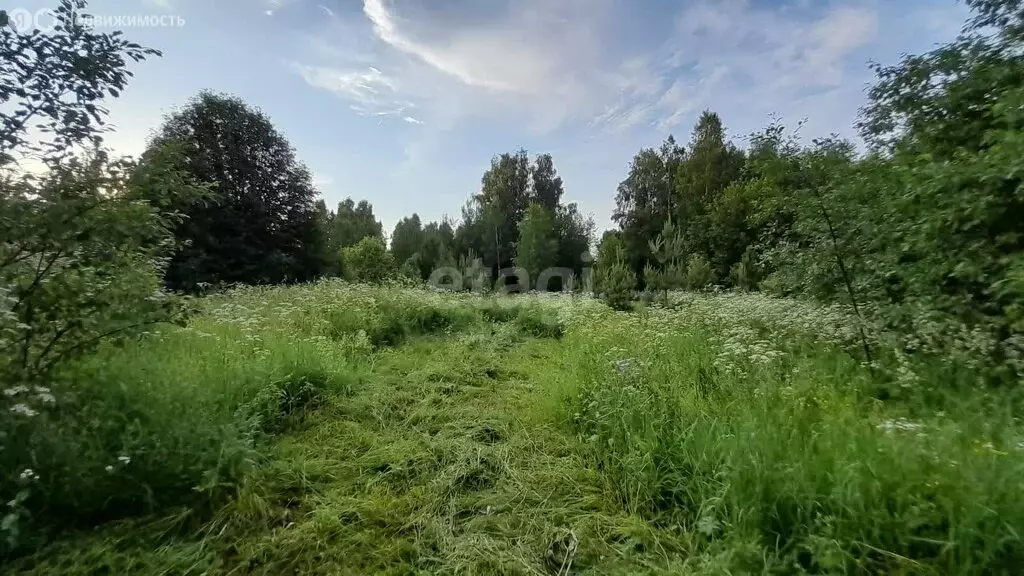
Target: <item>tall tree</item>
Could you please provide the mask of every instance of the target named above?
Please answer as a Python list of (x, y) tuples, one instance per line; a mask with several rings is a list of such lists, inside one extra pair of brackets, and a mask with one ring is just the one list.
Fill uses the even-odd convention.
[[(536, 281), (542, 272), (556, 265), (558, 257), (558, 240), (554, 217), (545, 207), (539, 204), (531, 204), (519, 226), (519, 240), (517, 247), (515, 262), (517, 266), (526, 270), (529, 275), (531, 283)], [(535, 285), (538, 290), (548, 290), (548, 286)]]
[(453, 246), (454, 242), (454, 234), (450, 224), (446, 219), (441, 222), (430, 222), (423, 230), (422, 243), (419, 249), (421, 274), (424, 279), (428, 278), (433, 271), (440, 267), (448, 267), (456, 265)]
[(532, 172), (532, 188), (531, 201), (540, 205), (550, 213), (554, 213), (560, 203), (563, 192), (563, 183), (554, 166), (553, 160), (550, 154), (537, 155)]
[(421, 221), (419, 216), (415, 213), (410, 217), (403, 218), (396, 224), (391, 237), (390, 248), (396, 262), (403, 263), (415, 254), (419, 253), (424, 241), (424, 235)]
[(618, 186), (616, 197), (616, 207), (612, 217), (621, 229), (627, 249), (629, 265), (639, 274), (650, 261), (649, 241), (656, 237), (669, 217), (672, 204), (673, 179), (670, 167), (678, 167), (683, 151), (675, 145), (675, 140), (669, 137), (659, 151), (649, 148), (642, 149), (633, 159), (627, 177)]
[(382, 225), (374, 216), (372, 204), (365, 200), (360, 200), (357, 205), (351, 198), (347, 198), (339, 203), (333, 217), (331, 229), (333, 243), (336, 248), (340, 249), (354, 245), (364, 238), (371, 237), (383, 239), (383, 232)]
[(556, 266), (570, 268), (578, 278), (582, 278), (583, 269), (590, 266), (592, 262), (590, 247), (593, 240), (595, 226), (593, 220), (584, 216), (579, 210), (577, 204), (557, 205), (554, 217), (554, 223), (558, 246)]
[(165, 118), (164, 124), (150, 141), (143, 162), (167, 146), (179, 146), (184, 159), (183, 168), (196, 180), (216, 184), (216, 194), (213, 202), (194, 203), (186, 209), (187, 219), (177, 227), (176, 236), (185, 246), (173, 256), (165, 279), (171, 287), (190, 290), (203, 283), (237, 282), (248, 283), (271, 283), (312, 278), (320, 272), (304, 244), (315, 236), (314, 188), (309, 170), (295, 158), (294, 150), (263, 113), (249, 106), (239, 98), (203, 91), (185, 107)]
[(491, 168), (483, 175), (481, 192), (476, 198), (480, 207), (482, 231), (486, 238), (481, 251), (490, 263), (495, 277), (500, 269), (507, 267), (512, 263), (514, 248), (518, 235), (518, 224), (525, 212), (529, 201), (531, 169), (526, 150), (520, 150), (514, 154), (506, 153), (492, 159)]
[(677, 224), (684, 232), (688, 251), (708, 255), (711, 251), (710, 227), (708, 215), (721, 194), (729, 184), (740, 177), (744, 161), (744, 154), (731, 143), (726, 141), (724, 126), (718, 114), (706, 110), (701, 115), (694, 129), (687, 157), (678, 167), (675, 188), (677, 203), (675, 210)]

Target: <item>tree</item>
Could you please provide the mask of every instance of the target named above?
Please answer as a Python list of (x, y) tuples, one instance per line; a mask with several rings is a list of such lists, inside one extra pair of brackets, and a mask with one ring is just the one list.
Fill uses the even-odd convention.
[(637, 280), (634, 273), (624, 260), (615, 262), (609, 266), (603, 274), (603, 281), (604, 297), (609, 306), (616, 310), (626, 311), (630, 309)]
[(556, 266), (571, 269), (576, 277), (583, 277), (584, 268), (591, 266), (592, 261), (590, 249), (594, 233), (594, 223), (592, 219), (584, 217), (579, 211), (575, 202), (567, 205), (560, 205), (556, 207), (554, 224), (556, 232), (558, 249)]
[(400, 262), (404, 262), (414, 254), (420, 251), (424, 240), (424, 235), (420, 218), (416, 213), (409, 217), (404, 218), (396, 224), (391, 237), (391, 244), (390, 249), (396, 261)]
[(618, 185), (616, 197), (616, 207), (612, 217), (621, 229), (627, 249), (629, 262), (634, 271), (640, 272), (650, 261), (649, 243), (662, 228), (672, 212), (672, 174), (669, 169), (669, 165), (675, 166), (682, 152), (671, 137), (663, 144), (661, 153), (649, 148), (642, 149), (633, 159), (626, 179)]
[(399, 274), (407, 278), (418, 281), (422, 280), (420, 265), (420, 258), (418, 253), (415, 253), (405, 260), (399, 270)]
[(660, 234), (649, 243), (649, 249), (657, 265), (649, 263), (645, 266), (644, 275), (645, 284), (648, 289), (656, 291), (662, 290), (666, 303), (668, 299), (668, 290), (682, 288), (684, 284), (682, 272), (685, 262), (685, 248), (684, 239), (681, 233), (674, 225), (670, 218), (665, 224)]
[(216, 195), (213, 202), (194, 203), (185, 210), (189, 218), (177, 227), (176, 236), (184, 247), (173, 256), (166, 278), (167, 283), (174, 288), (193, 290), (204, 283), (271, 283), (312, 278), (320, 273), (305, 244), (315, 236), (314, 188), (309, 170), (295, 158), (294, 150), (276, 130), (266, 116), (237, 98), (203, 91), (184, 108), (168, 116), (143, 155), (143, 163), (166, 146), (179, 145), (184, 159), (182, 166), (196, 181), (216, 183)]
[[(519, 240), (517, 247), (515, 262), (517, 266), (524, 269), (528, 272), (531, 282), (535, 282), (540, 276), (541, 272), (555, 266), (558, 258), (558, 240), (554, 217), (545, 207), (539, 204), (531, 204), (519, 226)], [(547, 286), (536, 285), (536, 290), (548, 290)]]
[(530, 205), (536, 204), (544, 208), (552, 218), (552, 228), (557, 245), (553, 266), (569, 269), (581, 276), (590, 263), (589, 248), (593, 233), (593, 221), (581, 215), (576, 204), (562, 205), (563, 181), (557, 174), (552, 157), (548, 154), (539, 154), (531, 165), (526, 150), (520, 150), (514, 153), (505, 153), (493, 158), (481, 181), (481, 192), (473, 196), (462, 209), (462, 217), (458, 227), (443, 234), (451, 260), (457, 255), (460, 259), (471, 251), (487, 265), (492, 279), (497, 277), (499, 270), (509, 267), (515, 259), (520, 238), (520, 225)]
[(485, 259), (492, 263), (492, 277), (497, 277), (498, 271), (511, 264), (518, 232), (518, 225), (524, 214), (529, 200), (530, 166), (526, 151), (521, 150), (513, 154), (505, 153), (491, 160), (491, 168), (483, 175), (481, 192), (476, 198), (479, 210), (484, 242), (480, 247)]
[(432, 272), (438, 268), (455, 266), (455, 260), (453, 253), (454, 233), (449, 222), (445, 220), (440, 223), (434, 222), (429, 223), (423, 230), (422, 241), (420, 248), (421, 261), (420, 262), (421, 274), (424, 279), (429, 278)]
[(714, 280), (712, 270), (710, 265), (706, 258), (700, 254), (695, 254), (691, 256), (686, 269), (685, 283), (687, 288), (691, 290), (705, 290)]
[[(992, 343), (989, 359), (1001, 378), (1013, 379), (1024, 371), (1024, 310), (1020, 304), (1024, 297), (1024, 237), (1022, 175), (1024, 113), (1024, 11), (1020, 0), (967, 0), (974, 16), (956, 40), (923, 55), (906, 56), (896, 66), (876, 67), (879, 80), (871, 91), (859, 125), (866, 140), (888, 159), (884, 178), (858, 178), (881, 186), (878, 209), (866, 219), (874, 231), (887, 240), (869, 247), (875, 251), (853, 275), (864, 278), (861, 291), (882, 304), (887, 321), (917, 334), (918, 340), (938, 349), (949, 349), (960, 333), (984, 334)], [(925, 309), (943, 316), (942, 327), (936, 330), (934, 320), (918, 321), (913, 309)], [(855, 198), (866, 193), (847, 184), (844, 188)]]
[(723, 191), (740, 176), (744, 160), (743, 152), (726, 140), (724, 127), (719, 116), (713, 112), (705, 110), (694, 127), (688, 156), (678, 167), (675, 192), (677, 198), (676, 215), (678, 224), (683, 231), (689, 253), (699, 252), (706, 255), (711, 254), (710, 221), (709, 216)]
[[(101, 101), (122, 91), (131, 75), (126, 67), (129, 60), (137, 62), (159, 53), (124, 40), (119, 33), (99, 34), (82, 24), (80, 14), (86, 3), (66, 0), (53, 12), (57, 26), (51, 34), (17, 31), (6, 24), (7, 14), (0, 10), (0, 102), (8, 103), (0, 113), (0, 369), (0, 384), (45, 384), (53, 368), (84, 353), (108, 338), (128, 335), (148, 324), (173, 319), (178, 312), (173, 299), (159, 292), (159, 279), (171, 241), (168, 230), (179, 214), (159, 210), (160, 204), (140, 201), (137, 194), (159, 175), (163, 185), (160, 201), (168, 205), (203, 194), (203, 188), (168, 165), (176, 150), (169, 150), (133, 179), (134, 163), (128, 160), (112, 160), (100, 147), (106, 111)], [(37, 158), (48, 168), (43, 175), (34, 175), (17, 169), (19, 160)], [(3, 401), (20, 401), (8, 393)]]
[(537, 155), (532, 172), (532, 185), (531, 201), (540, 205), (550, 213), (554, 213), (560, 204), (563, 193), (563, 186), (562, 179), (558, 176), (550, 154)]
[(611, 268), (617, 263), (625, 262), (628, 254), (626, 244), (621, 231), (606, 230), (603, 234), (597, 250), (597, 256), (594, 266), (592, 280), (593, 284), (592, 289), (595, 294), (600, 294), (606, 291), (607, 287), (605, 281)]
[(371, 236), (367, 236), (354, 245), (344, 248), (342, 258), (344, 270), (348, 279), (355, 282), (372, 283), (379, 283), (394, 277), (397, 272), (393, 258), (381, 239)]
[(333, 217), (331, 229), (332, 239), (332, 246), (340, 249), (354, 245), (364, 238), (371, 237), (383, 239), (383, 232), (381, 223), (374, 216), (372, 204), (364, 200), (360, 200), (357, 205), (351, 198), (347, 198), (339, 203)]

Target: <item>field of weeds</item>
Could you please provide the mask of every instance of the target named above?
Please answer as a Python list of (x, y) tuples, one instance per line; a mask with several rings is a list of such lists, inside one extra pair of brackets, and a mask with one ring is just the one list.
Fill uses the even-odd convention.
[(884, 336), (869, 335), (875, 356), (865, 359), (860, 332), (845, 310), (751, 294), (669, 294), (668, 304), (617, 313), (594, 299), (556, 295), (482, 296), (324, 282), (307, 286), (244, 289), (205, 298), (187, 326), (160, 328), (138, 342), (106, 349), (60, 376), (53, 409), (11, 418), (4, 424), (2, 461), (34, 463), (0, 487), (9, 501), (4, 533), (19, 543), (7, 564), (11, 570), (42, 574), (149, 573), (315, 574), (546, 574), (813, 573), (977, 574), (1014, 573), (1024, 564), (1024, 446), (1015, 394), (975, 387), (966, 368), (886, 349)]

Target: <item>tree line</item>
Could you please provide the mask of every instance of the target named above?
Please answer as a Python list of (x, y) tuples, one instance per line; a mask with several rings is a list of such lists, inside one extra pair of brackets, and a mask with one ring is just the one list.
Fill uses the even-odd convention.
[[(525, 150), (497, 155), (482, 178), (481, 189), (462, 209), (462, 219), (423, 223), (417, 213), (400, 220), (390, 235), (390, 247), (368, 201), (347, 199), (331, 211), (317, 195), (310, 172), (295, 156), (294, 149), (261, 111), (230, 95), (202, 92), (183, 108), (170, 114), (149, 142), (139, 170), (170, 162), (196, 181), (211, 184), (211, 193), (171, 207), (183, 216), (174, 231), (179, 248), (172, 256), (164, 279), (171, 289), (193, 291), (214, 284), (300, 282), (331, 275), (362, 281), (377, 281), (398, 276), (424, 281), (439, 267), (469, 270), (492, 281), (505, 269), (519, 266), (535, 277), (541, 270), (558, 266), (578, 277), (586, 263), (594, 223), (582, 215), (576, 204), (562, 203), (563, 186), (551, 156), (544, 153), (531, 160)], [(140, 189), (143, 197), (155, 204), (164, 203), (166, 190), (158, 184)], [(561, 289), (560, 277), (551, 288)]]
[[(543, 269), (567, 270), (542, 289), (580, 288), (589, 267), (595, 225), (572, 203), (563, 202), (564, 187), (551, 155), (516, 151), (496, 155), (458, 218), (425, 223), (415, 213), (397, 222), (388, 240), (368, 201), (345, 200), (331, 210), (318, 196), (309, 170), (265, 114), (236, 97), (205, 91), (165, 118), (139, 159), (118, 159), (102, 148), (103, 99), (118, 96), (131, 76), (126, 64), (159, 54), (112, 34), (101, 34), (74, 20), (84, 1), (63, 0), (55, 16), (65, 25), (48, 34), (20, 32), (1, 21), (0, 110), (0, 171), (3, 177), (2, 222), (3, 337), (22, 352), (6, 368), (45, 371), (44, 357), (77, 354), (95, 339), (170, 315), (173, 294), (233, 283), (303, 282), (329, 275), (371, 282), (402, 277), (422, 282), (440, 267), (463, 271), (462, 287), (490, 285), (518, 267), (535, 282)], [(658, 147), (639, 150), (615, 193), (614, 229), (602, 234), (593, 265), (592, 289), (615, 307), (629, 308), (638, 295), (665, 299), (669, 290), (718, 287), (811, 297), (851, 304), (859, 316), (909, 336), (906, 346), (984, 357), (1007, 378), (1024, 370), (1024, 190), (1021, 186), (1024, 10), (1022, 0), (968, 0), (973, 17), (953, 42), (875, 70), (878, 78), (857, 123), (868, 150), (834, 136), (805, 143), (778, 121), (738, 145), (728, 140), (722, 118), (705, 110), (685, 144), (670, 136)], [(42, 176), (18, 171), (19, 158), (41, 159), (50, 170)], [(27, 135), (30, 122), (44, 138)], [(153, 299), (157, 285), (172, 290)], [(91, 320), (74, 320), (76, 310)]]
[(895, 66), (874, 66), (877, 77), (856, 124), (867, 148), (861, 153), (853, 143), (833, 136), (805, 144), (779, 121), (751, 136), (745, 151), (727, 141), (720, 117), (710, 111), (702, 114), (686, 147), (669, 138), (657, 149), (640, 150), (618, 189), (614, 217), (619, 229), (605, 233), (597, 254), (596, 287), (614, 304), (626, 306), (632, 290), (704, 289), (714, 285), (842, 302), (851, 306), (859, 318), (900, 336), (894, 346), (903, 352), (923, 351), (970, 359), (965, 365), (994, 367), (988, 376), (1013, 382), (1024, 369), (1024, 124), (1024, 3), (1019, 0), (968, 0), (973, 15), (955, 40), (924, 54), (904, 56)]

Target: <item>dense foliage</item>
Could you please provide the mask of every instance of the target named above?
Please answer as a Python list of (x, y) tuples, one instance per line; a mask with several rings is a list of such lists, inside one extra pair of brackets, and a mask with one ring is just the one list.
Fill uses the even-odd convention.
[(629, 262), (643, 287), (657, 291), (680, 272), (657, 255), (658, 247), (664, 245), (663, 228), (669, 220), (680, 229), (686, 288), (699, 289), (711, 284), (844, 301), (855, 306), (862, 320), (899, 335), (905, 349), (943, 355), (974, 368), (987, 365), (984, 377), (1015, 381), (1024, 367), (1024, 325), (1021, 306), (1024, 247), (1024, 196), (1020, 177), (1022, 100), (1024, 93), (1022, 14), (1019, 2), (970, 1), (976, 15), (956, 41), (923, 55), (908, 56), (894, 66), (877, 68), (879, 81), (872, 89), (859, 126), (872, 151), (862, 157), (851, 143), (829, 137), (804, 146), (778, 122), (752, 137), (745, 152), (725, 141), (721, 119), (707, 111), (699, 120), (686, 151), (669, 138), (659, 150), (642, 149), (618, 190), (615, 220), (619, 223)]
[[(0, 176), (0, 410), (0, 500), (6, 503), (0, 524), (0, 552), (21, 544), (31, 527), (59, 525), (70, 501), (80, 495), (71, 487), (57, 488), (61, 474), (75, 475), (65, 467), (75, 457), (78, 445), (91, 441), (84, 433), (70, 443), (56, 439), (67, 424), (61, 414), (88, 415), (92, 383), (78, 381), (64, 369), (94, 352), (104, 342), (133, 339), (152, 325), (179, 320), (185, 311), (180, 300), (162, 291), (161, 278), (174, 245), (173, 227), (182, 220), (173, 206), (206, 196), (209, 190), (176, 167), (180, 150), (168, 148), (141, 165), (127, 159), (115, 159), (101, 147), (105, 110), (100, 103), (106, 95), (117, 95), (129, 79), (128, 61), (139, 61), (158, 53), (122, 39), (119, 33), (102, 34), (82, 25), (77, 15), (85, 3), (64, 0), (53, 14), (58, 25), (52, 34), (26, 33), (0, 25)], [(129, 423), (104, 423), (124, 434)], [(32, 163), (43, 166), (42, 174), (26, 170)]]
[(263, 114), (237, 98), (204, 91), (182, 109), (168, 116), (143, 156), (143, 162), (169, 145), (180, 150), (182, 169), (197, 181), (214, 183), (215, 195), (178, 207), (187, 216), (174, 231), (181, 247), (174, 253), (166, 277), (167, 284), (174, 289), (194, 290), (203, 285), (218, 283), (274, 283), (311, 279), (320, 274), (323, 262), (313, 203), (316, 194), (308, 169), (295, 158), (294, 151)]

